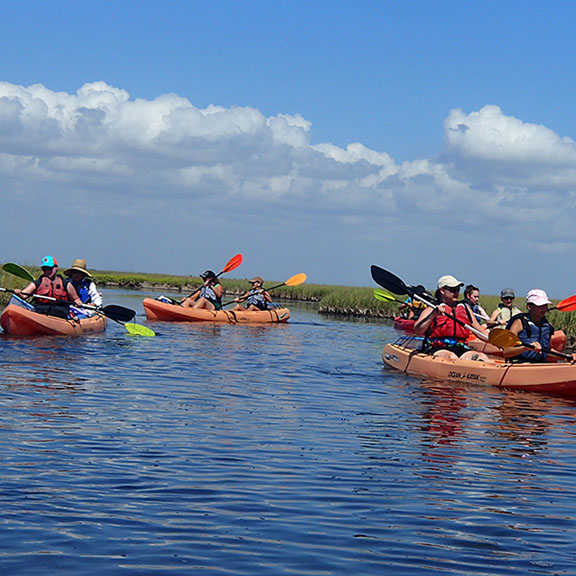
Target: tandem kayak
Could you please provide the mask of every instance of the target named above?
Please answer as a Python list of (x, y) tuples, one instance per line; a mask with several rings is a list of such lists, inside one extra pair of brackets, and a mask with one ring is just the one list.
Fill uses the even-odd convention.
[(106, 318), (100, 315), (95, 315), (87, 318), (75, 319), (64, 319), (39, 313), (31, 309), (13, 304), (9, 304), (0, 315), (0, 325), (6, 334), (14, 336), (39, 336), (43, 335), (66, 336), (81, 335), (87, 333), (103, 332), (106, 327)]
[(385, 345), (382, 358), (388, 366), (411, 375), (450, 382), (479, 384), (568, 397), (576, 398), (576, 364), (564, 363), (508, 363), (496, 358), (491, 362), (443, 358), (424, 354), (416, 350), (395, 343)]
[(408, 332), (413, 332), (414, 328), (415, 320), (402, 317), (398, 316), (394, 318), (394, 328), (401, 331)]
[(288, 321), (290, 317), (290, 313), (289, 309), (280, 307), (262, 311), (242, 311), (220, 310), (216, 311), (183, 307), (177, 304), (169, 303), (149, 298), (144, 298), (143, 305), (148, 320), (166, 321), (175, 322), (214, 322), (234, 324), (267, 323), (284, 323)]

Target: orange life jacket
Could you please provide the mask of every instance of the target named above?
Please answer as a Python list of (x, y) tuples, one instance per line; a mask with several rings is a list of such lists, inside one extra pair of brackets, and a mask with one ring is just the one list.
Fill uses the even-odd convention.
[[(427, 332), (427, 337), (432, 339), (437, 338), (451, 338), (463, 342), (467, 340), (471, 332), (459, 323), (455, 321), (453, 317), (442, 314), (435, 317), (430, 326)], [(464, 304), (459, 303), (450, 311), (456, 318), (462, 322), (469, 325), (471, 321), (467, 308)]]
[[(57, 275), (53, 280), (43, 275), (39, 280), (37, 285), (36, 294), (38, 296), (49, 296), (58, 300), (67, 301), (69, 298), (63, 278), (61, 275)], [(51, 301), (38, 298), (37, 301), (46, 303)]]

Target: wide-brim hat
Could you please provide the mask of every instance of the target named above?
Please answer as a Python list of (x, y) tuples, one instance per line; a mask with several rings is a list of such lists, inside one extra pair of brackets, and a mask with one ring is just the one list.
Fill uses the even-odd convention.
[(86, 270), (86, 259), (77, 259), (73, 261), (72, 266), (65, 271), (64, 274), (70, 277), (73, 271), (78, 271), (90, 278), (93, 276)]
[(256, 276), (249, 280), (250, 284), (251, 283), (259, 282), (261, 284), (265, 283), (264, 282), (263, 278), (259, 277), (260, 276)]

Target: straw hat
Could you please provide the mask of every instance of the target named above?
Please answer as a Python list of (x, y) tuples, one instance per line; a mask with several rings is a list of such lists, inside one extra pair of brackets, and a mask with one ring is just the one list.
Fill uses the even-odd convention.
[(86, 259), (77, 259), (73, 261), (73, 262), (71, 267), (64, 272), (66, 276), (71, 276), (73, 271), (78, 271), (90, 278), (93, 276), (86, 270)]
[(259, 282), (261, 284), (265, 283), (264, 282), (264, 281), (260, 276), (256, 276), (250, 280), (248, 281), (251, 283)]

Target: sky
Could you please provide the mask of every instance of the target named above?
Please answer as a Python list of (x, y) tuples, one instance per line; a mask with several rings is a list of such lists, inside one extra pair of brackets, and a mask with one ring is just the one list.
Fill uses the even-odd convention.
[(232, 275), (237, 278), (259, 275), (276, 283), (304, 271), (312, 283), (371, 286), (370, 264), (378, 264), (408, 282), (434, 288), (439, 275), (450, 274), (490, 295), (512, 286), (520, 296), (538, 286), (557, 299), (576, 293), (576, 269), (572, 265), (576, 243), (576, 3), (571, 1), (365, 0), (300, 1), (86, 0), (0, 0), (0, 261), (32, 265), (51, 253), (66, 267), (76, 258), (85, 258), (90, 269), (196, 275), (208, 268), (219, 272), (233, 255), (242, 253), (245, 261)]

